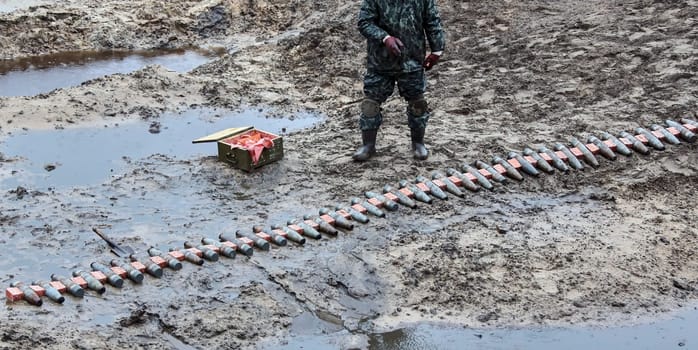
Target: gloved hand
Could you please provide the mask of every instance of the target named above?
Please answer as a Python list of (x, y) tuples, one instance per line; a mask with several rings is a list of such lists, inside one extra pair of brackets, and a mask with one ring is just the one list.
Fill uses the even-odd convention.
[(391, 36), (387, 36), (383, 41), (384, 45), (388, 48), (389, 52), (394, 56), (399, 56), (401, 55), (401, 51), (404, 47), (404, 44), (398, 38)]
[(426, 58), (423, 64), (423, 66), (427, 71), (431, 69), (439, 60), (440, 59), (440, 55), (438, 55), (431, 53)]

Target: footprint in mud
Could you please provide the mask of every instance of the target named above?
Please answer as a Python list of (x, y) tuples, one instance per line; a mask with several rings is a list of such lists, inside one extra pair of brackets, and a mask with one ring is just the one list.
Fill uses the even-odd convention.
[(148, 131), (152, 134), (159, 134), (161, 130), (161, 125), (159, 122), (155, 121), (150, 124), (149, 129)]
[(56, 169), (57, 168), (57, 164), (46, 164), (44, 167), (44, 169), (48, 172), (50, 172)]

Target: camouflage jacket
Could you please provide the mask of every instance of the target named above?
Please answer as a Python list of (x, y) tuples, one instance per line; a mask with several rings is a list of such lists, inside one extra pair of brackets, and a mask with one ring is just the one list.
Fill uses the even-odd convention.
[[(361, 34), (367, 38), (367, 66), (368, 70), (380, 72), (412, 72), (422, 69), (422, 64), (426, 55), (426, 39), (432, 52), (443, 51), (445, 44), (444, 34), (435, 0), (363, 0), (359, 14), (358, 27)], [(389, 35), (394, 36), (402, 41), (405, 47), (400, 58), (389, 53), (382, 40)]]

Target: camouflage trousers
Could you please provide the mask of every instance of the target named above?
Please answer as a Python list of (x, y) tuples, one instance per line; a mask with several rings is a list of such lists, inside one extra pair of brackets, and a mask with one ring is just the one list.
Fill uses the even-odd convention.
[(359, 125), (361, 130), (378, 129), (382, 123), (382, 117), (379, 106), (393, 93), (395, 85), (397, 84), (399, 93), (408, 103), (407, 110), (407, 120), (408, 126), (412, 129), (425, 129), (429, 118), (429, 115), (423, 95), (426, 87), (426, 79), (423, 69), (418, 71), (402, 73), (389, 73), (369, 71), (364, 75), (364, 94), (366, 99), (371, 100), (377, 104), (374, 108), (365, 108), (366, 102), (362, 105), (361, 116), (359, 120)]

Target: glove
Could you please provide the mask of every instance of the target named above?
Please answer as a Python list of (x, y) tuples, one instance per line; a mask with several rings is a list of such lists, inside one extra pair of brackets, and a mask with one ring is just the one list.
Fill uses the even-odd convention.
[(387, 36), (383, 41), (384, 44), (392, 55), (395, 56), (399, 56), (401, 55), (401, 51), (404, 47), (404, 44), (398, 38), (391, 36)]
[(438, 55), (431, 53), (426, 58), (423, 64), (424, 69), (428, 71), (429, 70), (439, 61), (440, 57), (440, 55)]

